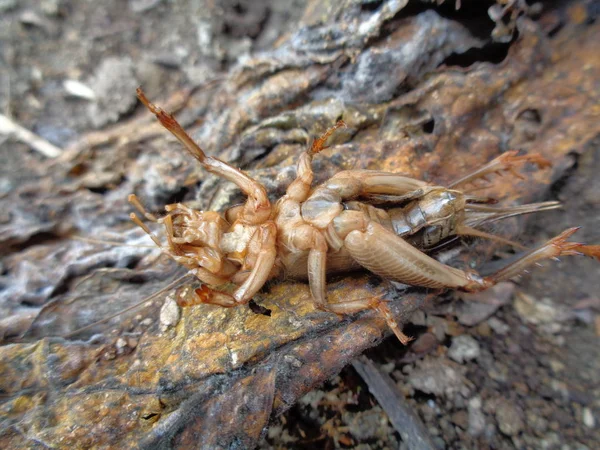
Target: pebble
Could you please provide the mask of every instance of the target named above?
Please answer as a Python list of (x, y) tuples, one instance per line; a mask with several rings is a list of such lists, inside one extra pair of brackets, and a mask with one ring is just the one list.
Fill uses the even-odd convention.
[(482, 402), (480, 396), (475, 396), (469, 400), (467, 409), (468, 411), (468, 426), (467, 430), (470, 435), (475, 437), (481, 435), (485, 429), (486, 425), (485, 416), (482, 410)]
[(121, 337), (117, 340), (115, 345), (117, 349), (121, 349), (127, 346), (127, 341)]
[(410, 323), (411, 323), (418, 326), (424, 326), (427, 324), (427, 320), (425, 314), (422, 310), (417, 310), (411, 315), (410, 319)]
[(67, 94), (74, 97), (81, 98), (87, 100), (93, 101), (97, 98), (94, 92), (90, 87), (79, 81), (71, 79), (67, 79), (63, 81), (63, 87)]
[(451, 415), (451, 422), (463, 429), (467, 429), (468, 425), (468, 415), (466, 411), (464, 410), (459, 410)]
[(152, 318), (146, 318), (140, 322), (140, 325), (148, 327), (146, 326), (148, 326), (152, 325), (153, 321)]
[(436, 450), (442, 450), (446, 449), (446, 445), (444, 441), (441, 437), (436, 437), (438, 436), (434, 437), (433, 436), (432, 440)]
[(137, 13), (141, 13), (152, 9), (159, 5), (163, 0), (129, 0), (129, 8), (132, 12)]
[(134, 73), (134, 69), (132, 60), (126, 57), (120, 58), (110, 57), (103, 60), (97, 68), (94, 74), (86, 84), (92, 89), (97, 100), (89, 104), (87, 114), (90, 121), (94, 127), (99, 128), (109, 123), (116, 122), (122, 114), (126, 113), (135, 106), (137, 101), (134, 93), (138, 83)]
[(48, 16), (57, 16), (60, 14), (61, 6), (61, 0), (45, 0), (40, 2), (39, 6), (43, 13)]
[(529, 388), (526, 383), (517, 381), (518, 382), (513, 382), (512, 386), (515, 392), (522, 397), (525, 397), (529, 395)]
[(445, 359), (435, 358), (426, 358), (418, 363), (417, 367), (413, 371), (408, 377), (409, 384), (419, 391), (430, 394), (451, 398), (456, 394), (468, 391), (467, 382), (460, 370), (460, 366), (453, 367), (454, 364)]
[(480, 336), (485, 337), (490, 337), (492, 334), (492, 330), (488, 322), (481, 322), (477, 327), (477, 332)]
[(285, 361), (293, 367), (295, 368), (299, 368), (302, 367), (303, 364), (302, 363), (299, 359), (292, 355), (285, 355), (284, 357), (284, 361)]
[(538, 324), (551, 324), (564, 318), (564, 314), (557, 306), (552, 303), (551, 299), (547, 298), (538, 299), (522, 292), (518, 292), (514, 301), (514, 307), (516, 312), (525, 323)]
[(461, 293), (460, 295), (464, 302), (457, 304), (456, 310), (458, 321), (462, 324), (468, 326), (474, 326), (487, 319), (498, 309), (502, 306), (509, 303), (515, 289), (515, 285), (510, 282), (502, 282), (485, 291), (476, 293)]
[(418, 337), (411, 345), (411, 351), (418, 354), (423, 354), (428, 353), (433, 350), (438, 346), (438, 341), (435, 335), (431, 333), (427, 332)]
[(457, 305), (456, 310), (458, 320), (462, 325), (469, 326), (475, 326), (492, 315), (500, 306), (473, 302), (465, 302)]
[(566, 367), (563, 363), (555, 359), (549, 359), (549, 364), (553, 372), (556, 373), (562, 372)]
[(491, 379), (500, 383), (507, 383), (509, 376), (509, 367), (505, 364), (498, 361), (495, 361), (492, 367), (486, 372)]
[(181, 313), (180, 308), (177, 304), (175, 300), (173, 295), (169, 295), (165, 300), (164, 304), (161, 308), (159, 317), (160, 319), (161, 328), (163, 331), (170, 327), (176, 326), (180, 319)]
[(344, 421), (349, 426), (349, 431), (355, 438), (360, 440), (371, 439), (378, 437), (385, 431), (387, 431), (388, 423), (387, 417), (383, 410), (379, 407), (375, 407), (371, 409), (354, 413), (345, 412), (342, 417)]
[(589, 428), (594, 428), (595, 424), (595, 418), (590, 408), (586, 407), (582, 409), (582, 419), (585, 426)]
[(461, 364), (467, 361), (470, 361), (479, 357), (481, 352), (479, 343), (474, 338), (469, 335), (462, 335), (454, 338), (448, 353), (448, 357)]
[(448, 322), (444, 319), (440, 317), (434, 316), (427, 316), (427, 326), (430, 327), (431, 331), (439, 342), (445, 341), (444, 340), (448, 330)]
[(508, 436), (516, 436), (523, 428), (522, 412), (520, 408), (507, 400), (500, 402), (496, 410), (495, 414), (499, 429), (504, 434)]
[(526, 418), (528, 426), (532, 429), (537, 436), (543, 436), (546, 431), (547, 431), (548, 427), (548, 422), (545, 418), (538, 415), (537, 411), (532, 410), (528, 410), (526, 414)]
[(509, 332), (510, 328), (507, 324), (500, 320), (494, 317), (491, 317), (487, 322), (490, 327), (496, 334), (503, 335), (507, 334)]

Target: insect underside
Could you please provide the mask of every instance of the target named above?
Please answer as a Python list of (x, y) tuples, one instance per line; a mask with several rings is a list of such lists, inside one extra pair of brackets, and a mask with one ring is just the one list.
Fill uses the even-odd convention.
[[(379, 297), (328, 303), (326, 292), (326, 274), (363, 268), (391, 281), (428, 288), (449, 288), (472, 292), (486, 289), (501, 281), (512, 278), (540, 260), (566, 255), (584, 254), (600, 259), (600, 247), (566, 241), (578, 228), (569, 229), (489, 276), (446, 266), (426, 253), (445, 239), (455, 236), (472, 236), (490, 239), (521, 248), (518, 244), (480, 230), (481, 225), (512, 216), (554, 209), (561, 205), (553, 201), (506, 207), (497, 205), (494, 199), (471, 195), (464, 189), (474, 181), (495, 173), (510, 172), (517, 176), (516, 167), (529, 162), (543, 168), (551, 165), (539, 154), (519, 155), (514, 151), (506, 152), (479, 169), (445, 187), (393, 173), (367, 170), (341, 171), (317, 187), (312, 187), (313, 173), (311, 165), (313, 156), (326, 148), (327, 139), (337, 129), (345, 125), (340, 121), (312, 143), (298, 158), (296, 178), (288, 187), (286, 194), (272, 205), (264, 187), (241, 171), (216, 158), (206, 155), (170, 114), (150, 103), (139, 88), (138, 98), (200, 163), (208, 171), (236, 184), (247, 197), (245, 204), (229, 209), (224, 215), (194, 210), (181, 203), (166, 205), (166, 215), (159, 218), (147, 212), (134, 194), (129, 200), (148, 220), (163, 224), (168, 241), (163, 244), (133, 212), (130, 216), (168, 256), (191, 271), (203, 284), (187, 301), (180, 300), (180, 306), (206, 303), (230, 307), (249, 302), (268, 280), (283, 276), (308, 280), (312, 299), (319, 309), (339, 314), (348, 314), (367, 309), (377, 309), (403, 344), (410, 340), (401, 330), (390, 311), (385, 300)], [(237, 286), (231, 294), (216, 289), (227, 282)]]

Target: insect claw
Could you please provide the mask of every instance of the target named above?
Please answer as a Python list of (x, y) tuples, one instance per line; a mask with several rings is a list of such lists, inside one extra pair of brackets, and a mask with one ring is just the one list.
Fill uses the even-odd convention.
[(325, 144), (329, 137), (338, 129), (343, 127), (347, 127), (346, 123), (342, 120), (339, 120), (334, 126), (328, 129), (319, 137), (313, 140), (310, 146), (309, 154), (313, 155), (318, 153), (328, 148)]
[(403, 345), (406, 345), (415, 338), (408, 336), (404, 334), (394, 317), (391, 311), (388, 306), (389, 300), (384, 300), (383, 297), (386, 294), (380, 294), (379, 296), (373, 297), (372, 301), (375, 305), (373, 307), (383, 315), (389, 327), (394, 333), (398, 339)]

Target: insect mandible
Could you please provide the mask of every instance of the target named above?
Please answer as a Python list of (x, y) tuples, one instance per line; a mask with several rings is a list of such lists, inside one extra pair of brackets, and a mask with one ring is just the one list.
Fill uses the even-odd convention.
[[(128, 199), (144, 217), (165, 227), (167, 242), (163, 243), (134, 212), (130, 218), (147, 233), (166, 255), (185, 267), (203, 283), (188, 300), (180, 300), (180, 307), (203, 303), (231, 307), (248, 303), (269, 280), (284, 276), (308, 281), (312, 300), (319, 309), (338, 314), (348, 314), (367, 309), (377, 309), (403, 344), (411, 339), (402, 332), (382, 297), (328, 303), (326, 291), (327, 273), (342, 272), (363, 268), (391, 281), (428, 288), (456, 289), (471, 292), (484, 290), (501, 281), (512, 278), (540, 260), (568, 255), (584, 254), (600, 259), (600, 247), (566, 241), (578, 228), (571, 228), (487, 277), (446, 265), (428, 255), (426, 251), (451, 236), (473, 236), (492, 239), (518, 247), (523, 246), (477, 229), (481, 225), (511, 216), (553, 209), (560, 206), (558, 202), (546, 202), (506, 207), (495, 205), (495, 199), (471, 195), (460, 189), (473, 181), (494, 173), (508, 171), (518, 176), (515, 167), (528, 162), (543, 168), (551, 164), (539, 154), (519, 155), (514, 151), (506, 152), (474, 172), (444, 187), (395, 173), (367, 170), (346, 170), (338, 173), (317, 187), (313, 187), (312, 158), (326, 147), (327, 140), (335, 130), (346, 125), (340, 121), (312, 143), (299, 157), (295, 179), (276, 203), (271, 203), (263, 186), (243, 172), (217, 158), (206, 155), (171, 115), (149, 102), (142, 90), (138, 88), (137, 97), (183, 145), (186, 150), (208, 171), (237, 185), (248, 199), (244, 204), (230, 209), (223, 215), (216, 212), (194, 210), (181, 203), (165, 205), (166, 215), (159, 217), (147, 212), (138, 198), (132, 194)], [(221, 291), (217, 287), (232, 282), (236, 287), (232, 293)]]

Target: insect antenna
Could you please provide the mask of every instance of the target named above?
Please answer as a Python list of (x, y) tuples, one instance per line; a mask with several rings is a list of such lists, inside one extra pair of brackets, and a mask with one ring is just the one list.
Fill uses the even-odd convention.
[(176, 288), (192, 277), (192, 274), (188, 273), (171, 282), (165, 287), (147, 297), (131, 306), (124, 309), (110, 316), (78, 329), (62, 336), (64, 338), (70, 338), (82, 332), (109, 321), (116, 317), (117, 317), (126, 312), (133, 310), (154, 299), (160, 295), (168, 291)]

